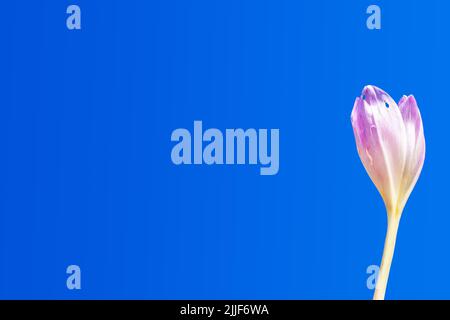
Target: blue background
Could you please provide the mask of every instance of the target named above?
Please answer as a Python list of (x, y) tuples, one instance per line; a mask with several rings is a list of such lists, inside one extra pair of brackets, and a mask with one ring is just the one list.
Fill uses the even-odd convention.
[[(371, 299), (373, 292), (366, 288), (367, 266), (380, 263), (386, 225), (384, 205), (358, 158), (349, 117), (355, 99), (367, 83), (382, 87), (397, 100), (404, 94), (414, 93), (421, 109), (427, 142), (427, 155), (422, 175), (406, 207), (400, 229), (386, 298), (450, 298), (450, 213), (448, 207), (450, 108), (448, 101), (450, 66), (450, 1), (264, 1), (260, 0), (50, 1), (2, 1), (0, 23), (0, 298), (23, 298), (276, 299)], [(174, 166), (170, 159), (172, 130), (183, 127), (191, 129), (194, 120), (202, 120), (205, 128), (280, 128), (280, 170), (277, 176), (259, 176), (259, 166)], [(372, 32), (366, 28), (366, 9), (372, 3), (382, 7), (382, 30)], [(66, 267), (71, 264), (81, 265), (83, 289), (71, 291), (66, 288)], [(82, 12), (82, 31), (71, 31), (66, 28), (67, 5), (79, 4)]]

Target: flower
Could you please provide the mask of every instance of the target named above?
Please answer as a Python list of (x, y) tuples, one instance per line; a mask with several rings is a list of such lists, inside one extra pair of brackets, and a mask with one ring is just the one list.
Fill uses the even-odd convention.
[(361, 97), (357, 97), (351, 115), (351, 120), (359, 156), (368, 174), (383, 198), (388, 216), (388, 228), (382, 262), (379, 273), (374, 299), (384, 299), (385, 292), (400, 218), (407, 201), (418, 179), (422, 169), (425, 157), (425, 142), (423, 126), (420, 112), (415, 99), (412, 95), (403, 97), (397, 105), (391, 97), (384, 91), (374, 86), (366, 86), (363, 91)]
[(356, 98), (351, 117), (358, 153), (367, 172), (380, 193), (385, 203), (388, 213), (400, 215), (417, 181), (423, 166), (425, 155), (425, 141), (421, 116), (415, 99), (412, 95), (402, 97), (398, 106), (387, 93), (374, 86), (365, 86), (361, 97)]

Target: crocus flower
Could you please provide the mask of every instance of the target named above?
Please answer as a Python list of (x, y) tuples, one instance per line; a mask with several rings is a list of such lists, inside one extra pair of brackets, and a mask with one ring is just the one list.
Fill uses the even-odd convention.
[(386, 207), (388, 219), (388, 225), (382, 261), (379, 272), (375, 291), (374, 299), (384, 299), (390, 268), (394, 251), (398, 227), (404, 207), (419, 177), (423, 166), (425, 155), (425, 143), (422, 119), (415, 99), (412, 95), (403, 97), (397, 105), (387, 93), (374, 86), (365, 86), (361, 96), (356, 99), (351, 116), (352, 124), (359, 156), (368, 174), (383, 198)]

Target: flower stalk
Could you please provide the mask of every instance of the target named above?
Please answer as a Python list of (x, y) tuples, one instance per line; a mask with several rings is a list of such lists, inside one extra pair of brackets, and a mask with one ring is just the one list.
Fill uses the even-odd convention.
[(372, 300), (384, 300), (391, 266), (394, 253), (395, 249), (396, 240), (400, 219), (401, 214), (397, 216), (397, 215), (388, 213), (388, 223), (383, 253), (382, 259), (379, 271), (374, 295)]

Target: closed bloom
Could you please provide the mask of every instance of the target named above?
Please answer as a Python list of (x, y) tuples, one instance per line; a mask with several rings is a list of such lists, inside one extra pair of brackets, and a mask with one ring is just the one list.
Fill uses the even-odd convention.
[(363, 164), (368, 174), (383, 198), (388, 216), (388, 230), (382, 264), (380, 269), (374, 298), (383, 299), (395, 244), (396, 235), (401, 215), (407, 201), (418, 179), (423, 166), (425, 155), (425, 141), (422, 120), (415, 98), (411, 96), (404, 96), (397, 105), (387, 93), (374, 86), (365, 86), (361, 96), (356, 99), (351, 117), (358, 153)]

